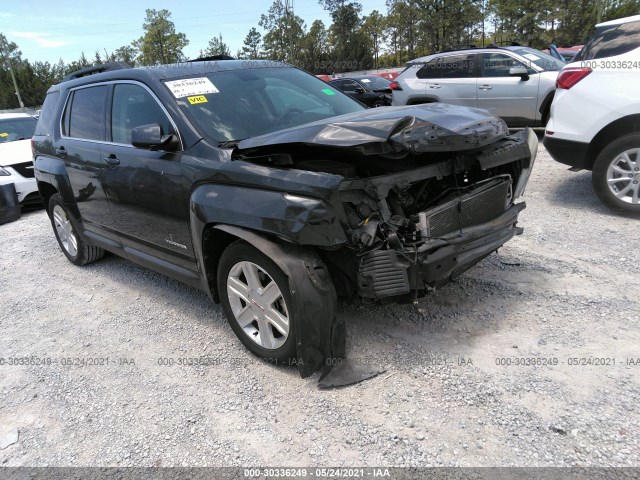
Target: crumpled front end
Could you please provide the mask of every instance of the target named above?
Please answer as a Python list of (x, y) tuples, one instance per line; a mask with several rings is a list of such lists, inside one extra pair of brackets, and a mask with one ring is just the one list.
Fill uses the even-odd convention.
[(454, 155), (449, 159), (417, 169), (379, 177), (344, 182), (341, 190), (351, 232), (352, 248), (357, 249), (355, 271), (358, 296), (370, 301), (404, 297), (408, 300), (445, 284), (496, 250), (513, 237), (522, 233), (522, 228), (517, 226), (519, 212), (525, 208), (525, 203), (514, 203), (523, 193), (537, 153), (537, 138), (531, 130), (525, 130), (473, 155)]
[(325, 120), (241, 141), (231, 158), (275, 168), (277, 172), (289, 172), (287, 192), (314, 195), (312, 191), (298, 188), (296, 178), (316, 172), (320, 184), (322, 179), (339, 179), (337, 195), (324, 196), (324, 202), (345, 231), (342, 244), (317, 245), (330, 271), (338, 293), (348, 296), (354, 293), (370, 301), (415, 296), (436, 288), (462, 273), (523, 230), (517, 226), (518, 214), (526, 205), (513, 203), (523, 194), (537, 153), (538, 138), (529, 128), (511, 136), (504, 121), (483, 110), (442, 104), (375, 109)]

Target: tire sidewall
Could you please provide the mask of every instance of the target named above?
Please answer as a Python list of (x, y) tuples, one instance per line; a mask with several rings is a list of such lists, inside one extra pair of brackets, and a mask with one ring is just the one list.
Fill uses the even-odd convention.
[[(295, 324), (292, 297), (290, 292), (288, 279), (277, 265), (265, 255), (254, 247), (243, 241), (235, 241), (222, 253), (217, 272), (217, 285), (220, 299), (225, 315), (230, 326), (236, 335), (248, 350), (270, 364), (283, 364), (290, 365), (289, 360), (296, 358)], [(281, 347), (272, 350), (261, 347), (251, 340), (237, 322), (230, 305), (227, 290), (227, 281), (228, 275), (234, 265), (242, 261), (246, 261), (254, 263), (264, 270), (275, 281), (283, 296), (289, 316), (289, 331), (287, 339)]]
[(621, 152), (634, 148), (640, 148), (640, 134), (631, 134), (619, 138), (611, 143), (601, 151), (594, 163), (592, 174), (592, 184), (595, 192), (602, 202), (610, 208), (614, 210), (640, 215), (640, 204), (636, 205), (629, 204), (617, 198), (609, 188), (606, 177), (608, 169), (611, 163)]

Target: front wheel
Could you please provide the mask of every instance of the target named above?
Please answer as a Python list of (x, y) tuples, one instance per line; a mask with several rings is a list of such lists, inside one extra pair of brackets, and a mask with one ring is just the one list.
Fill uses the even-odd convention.
[(250, 245), (242, 241), (236, 241), (223, 252), (219, 264), (217, 275), (217, 286), (223, 308), (229, 324), (242, 343), (254, 354), (272, 363), (284, 362), (296, 357), (296, 348), (294, 330), (292, 302), (288, 280), (282, 271), (272, 260)]
[(56, 238), (65, 256), (75, 265), (85, 265), (96, 261), (102, 258), (105, 252), (101, 248), (86, 244), (78, 234), (77, 228), (60, 194), (54, 194), (50, 199), (48, 207), (48, 211)]
[(594, 190), (603, 203), (613, 210), (621, 211), (640, 216), (640, 134), (631, 134), (619, 138), (604, 148), (595, 161), (592, 176), (592, 182)]

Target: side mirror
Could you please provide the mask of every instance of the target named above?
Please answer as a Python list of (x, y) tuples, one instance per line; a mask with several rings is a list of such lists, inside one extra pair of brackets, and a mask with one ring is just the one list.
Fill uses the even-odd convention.
[(522, 66), (518, 66), (510, 68), (509, 72), (509, 76), (520, 76), (522, 80), (526, 81), (527, 80), (529, 79), (529, 75), (526, 67)]
[(132, 130), (132, 145), (137, 148), (143, 148), (151, 150), (157, 150), (174, 151), (178, 146), (178, 138), (174, 135), (163, 135), (162, 128), (159, 124), (148, 124), (135, 127)]
[(354, 92), (360, 94), (365, 92), (364, 88), (360, 87), (356, 87), (354, 91), (356, 91)]
[(549, 53), (551, 56), (555, 58), (564, 62), (565, 60), (559, 52), (554, 44), (550, 44), (548, 47)]

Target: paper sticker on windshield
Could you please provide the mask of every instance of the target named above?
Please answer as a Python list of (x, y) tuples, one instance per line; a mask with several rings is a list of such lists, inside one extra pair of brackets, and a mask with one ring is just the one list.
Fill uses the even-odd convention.
[(193, 105), (202, 103), (206, 103), (208, 102), (207, 98), (203, 95), (198, 95), (200, 96), (193, 96), (187, 97), (188, 102)]
[(209, 79), (205, 77), (200, 77), (198, 78), (192, 78), (179, 80), (167, 81), (165, 83), (175, 98), (189, 97), (207, 95), (205, 94), (219, 93), (219, 91)]
[(541, 58), (533, 54), (524, 54), (523, 56), (528, 59), (534, 61), (538, 60)]
[(361, 79), (361, 82), (365, 83), (369, 83), (372, 81), (369, 79)]
[(333, 90), (326, 88), (328, 89), (322, 89), (321, 91), (325, 93), (327, 95), (335, 95), (335, 92)]
[(0, 137), (7, 137), (9, 134), (5, 132), (1, 132), (3, 133), (0, 133)]

